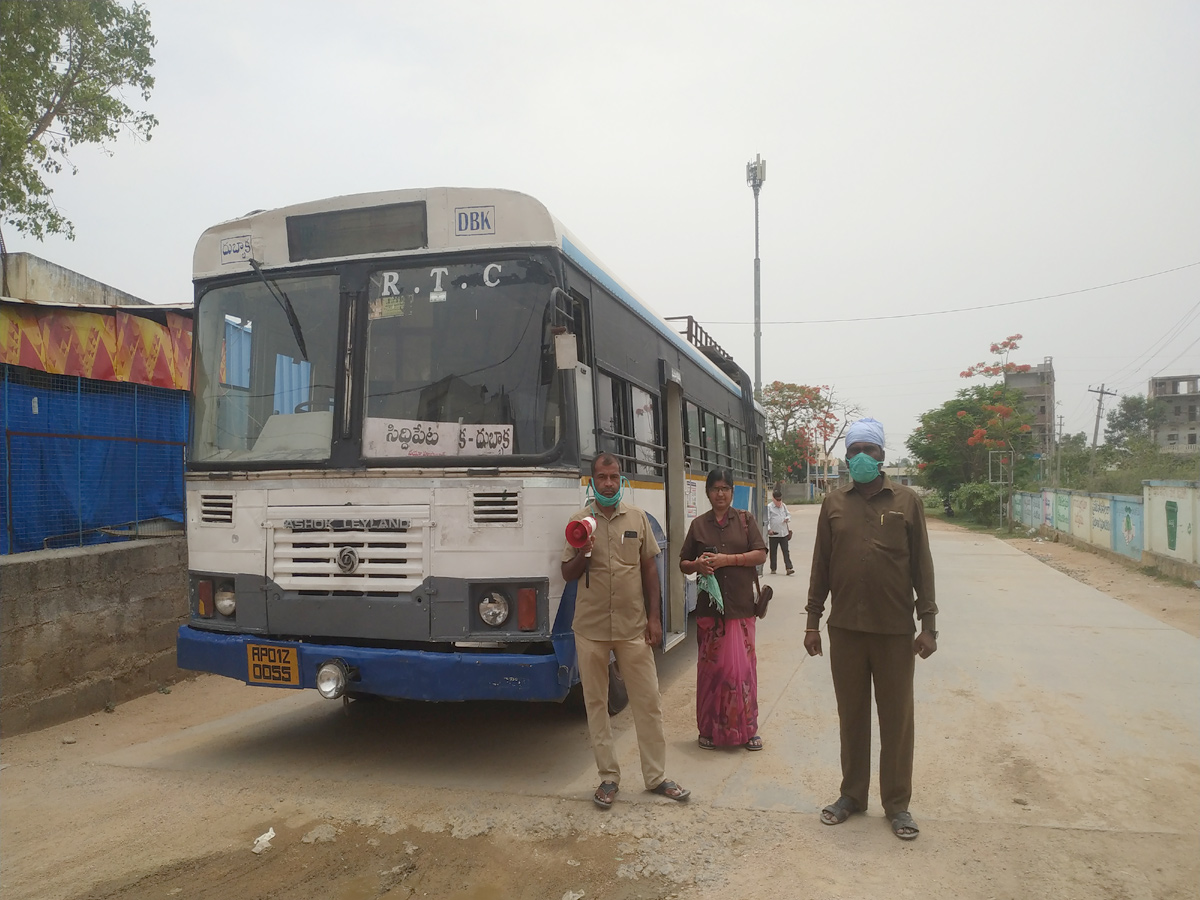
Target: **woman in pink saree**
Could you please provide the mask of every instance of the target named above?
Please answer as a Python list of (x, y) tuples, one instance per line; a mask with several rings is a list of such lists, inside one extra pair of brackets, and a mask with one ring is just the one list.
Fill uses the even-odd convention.
[(766, 561), (766, 545), (755, 517), (733, 507), (733, 475), (728, 469), (713, 469), (707, 477), (706, 490), (712, 509), (694, 519), (681, 548), (680, 569), (686, 574), (715, 575), (720, 597), (703, 590), (699, 595), (696, 612), (699, 647), (697, 670), (697, 717), (699, 746), (708, 750), (721, 746), (744, 746), (750, 750), (760, 750), (764, 745), (758, 731), (757, 679), (755, 644), (755, 568)]

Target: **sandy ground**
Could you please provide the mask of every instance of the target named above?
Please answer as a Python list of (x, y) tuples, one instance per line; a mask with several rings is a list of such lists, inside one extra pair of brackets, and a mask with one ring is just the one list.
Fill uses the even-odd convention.
[[(760, 718), (766, 751), (700, 751), (694, 735), (694, 644), (661, 660), (671, 776), (695, 790), (692, 802), (677, 805), (642, 791), (629, 712), (615, 718), (625, 776), (616, 808), (601, 812), (588, 801), (595, 774), (582, 716), (551, 705), (356, 703), (345, 708), (308, 694), (253, 688), (208, 675), (85, 719), (5, 740), (0, 752), (0, 892), (6, 898), (279, 898), (283, 900), (436, 897), (456, 900), (746, 897), (1195, 898), (1200, 874), (1195, 822), (1200, 820), (1200, 759), (1195, 712), (1197, 591), (1168, 584), (1064, 545), (999, 541), (936, 522), (933, 527), (943, 609), (940, 653), (918, 665), (917, 842), (897, 842), (876, 807), (836, 828), (820, 826), (816, 812), (837, 794), (836, 716), (825, 659), (809, 660), (796, 651), (815, 510), (797, 525), (795, 577), (772, 576), (778, 597), (759, 631)], [(1039, 614), (1047, 648), (1020, 636), (1036, 605), (1030, 598), (1055, 597)], [(271, 827), (277, 832), (269, 850), (255, 856), (250, 846)], [(1056, 566), (1049, 571), (1013, 548)]]

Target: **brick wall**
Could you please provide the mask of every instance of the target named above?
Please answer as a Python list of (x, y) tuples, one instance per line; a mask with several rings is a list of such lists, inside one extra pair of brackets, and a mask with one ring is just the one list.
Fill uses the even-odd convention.
[(187, 552), (183, 537), (29, 553), (0, 557), (0, 732), (7, 735), (37, 729), (98, 711), (188, 676), (175, 665), (175, 634), (187, 616)]

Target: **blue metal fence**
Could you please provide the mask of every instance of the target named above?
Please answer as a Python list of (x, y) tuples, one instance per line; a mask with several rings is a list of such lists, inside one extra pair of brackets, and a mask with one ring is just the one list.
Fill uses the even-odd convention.
[(3, 424), (3, 441), (0, 445), (0, 553), (9, 554), (52, 547), (88, 545), (181, 528), (184, 514), (184, 460), (188, 422), (188, 392), (51, 374), (4, 364), (0, 373), (0, 420)]

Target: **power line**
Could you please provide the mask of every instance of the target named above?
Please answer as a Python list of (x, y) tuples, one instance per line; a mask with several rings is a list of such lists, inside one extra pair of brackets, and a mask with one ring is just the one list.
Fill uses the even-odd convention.
[[(961, 308), (913, 313), (876, 316), (815, 320), (785, 320), (765, 321), (761, 324), (784, 325), (834, 324), (914, 318), (953, 314), (1006, 307), (1065, 297), (1104, 289), (1156, 277), (1200, 265), (1200, 261), (1153, 273), (1100, 285), (1053, 294), (1019, 300)], [(709, 325), (745, 325), (753, 323), (743, 321), (705, 320), (702, 324)]]
[(1112, 380), (1116, 383), (1124, 383), (1133, 379), (1136, 374), (1164, 350), (1190, 324), (1200, 310), (1200, 302), (1197, 302), (1161, 336), (1144, 351), (1119, 370)]
[(1155, 373), (1155, 376), (1159, 375), (1171, 366), (1185, 354), (1194, 346), (1198, 343), (1200, 343), (1200, 337), (1199, 337), (1190, 344), (1178, 355), (1168, 363), (1162, 367), (1159, 371)]

